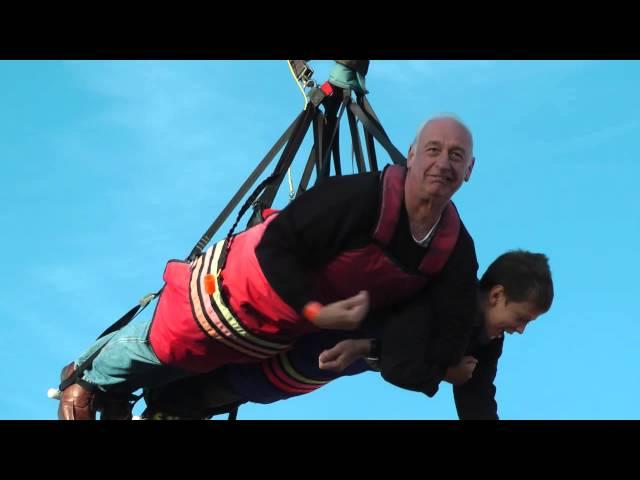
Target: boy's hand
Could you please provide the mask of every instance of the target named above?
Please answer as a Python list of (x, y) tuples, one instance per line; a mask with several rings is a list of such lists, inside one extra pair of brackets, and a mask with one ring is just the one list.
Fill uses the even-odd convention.
[(323, 370), (329, 370), (341, 372), (358, 359), (367, 356), (370, 351), (370, 340), (366, 339), (349, 339), (340, 342), (330, 349), (323, 351), (319, 356), (319, 368)]
[(464, 356), (458, 365), (448, 367), (444, 380), (453, 385), (458, 386), (462, 385), (471, 379), (473, 372), (479, 360), (471, 356)]

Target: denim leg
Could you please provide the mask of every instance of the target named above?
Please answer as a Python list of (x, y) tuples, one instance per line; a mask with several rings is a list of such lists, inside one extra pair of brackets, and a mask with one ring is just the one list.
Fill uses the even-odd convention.
[[(102, 350), (94, 360), (92, 367), (85, 372), (82, 378), (87, 382), (98, 386), (99, 390), (119, 392), (132, 392), (142, 387), (151, 387), (163, 384), (193, 374), (182, 370), (162, 365), (151, 347), (148, 335), (151, 323), (151, 319), (128, 324), (110, 337)], [(96, 350), (92, 347), (92, 351)]]
[(119, 332), (115, 331), (99, 339), (84, 353), (74, 361), (76, 368), (89, 358), (95, 351), (99, 349), (114, 336), (114, 335)]

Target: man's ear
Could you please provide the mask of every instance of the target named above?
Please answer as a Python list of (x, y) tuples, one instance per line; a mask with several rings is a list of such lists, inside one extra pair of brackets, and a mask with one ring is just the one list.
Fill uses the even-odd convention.
[(464, 179), (465, 182), (468, 182), (471, 176), (475, 162), (475, 157), (472, 157), (470, 164), (468, 168), (465, 176)]
[(414, 160), (415, 154), (415, 148), (414, 144), (412, 144), (409, 149), (407, 160), (407, 168), (411, 168)]

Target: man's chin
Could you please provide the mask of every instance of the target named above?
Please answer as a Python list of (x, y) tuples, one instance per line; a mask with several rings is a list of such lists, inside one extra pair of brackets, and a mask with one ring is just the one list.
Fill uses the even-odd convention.
[(425, 188), (425, 192), (428, 197), (433, 198), (449, 198), (453, 195), (449, 186), (441, 185), (437, 184), (433, 184)]

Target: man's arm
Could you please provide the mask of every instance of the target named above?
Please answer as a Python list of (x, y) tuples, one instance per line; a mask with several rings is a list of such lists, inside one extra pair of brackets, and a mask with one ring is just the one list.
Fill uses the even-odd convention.
[(502, 352), (504, 338), (491, 341), (478, 356), (478, 363), (473, 375), (469, 381), (460, 386), (454, 386), (453, 391), (457, 411), (460, 420), (498, 420), (497, 405), (495, 398), (496, 389), (493, 383), (497, 372), (497, 364)]
[(393, 311), (385, 321), (380, 340), (380, 351), (379, 366), (382, 377), (390, 383), (401, 388), (421, 392), (431, 397), (437, 392), (439, 384), (446, 374), (446, 367), (438, 364), (432, 360), (429, 351), (433, 342), (432, 333), (433, 313), (428, 296), (422, 291), (418, 296)]
[(427, 290), (433, 313), (434, 321), (432, 327), (433, 342), (428, 354), (432, 361), (444, 367), (454, 366), (459, 364), (468, 349), (474, 322), (477, 316), (478, 309), (477, 300), (477, 274), (478, 266), (473, 239), (463, 226), (457, 244), (442, 272), (437, 276)]
[(439, 383), (446, 377), (448, 368), (458, 366), (463, 359), (464, 354), (468, 347), (473, 324), (477, 311), (477, 263), (473, 241), (463, 227), (459, 240), (446, 265), (425, 291), (391, 315), (385, 324), (381, 340), (381, 355), (380, 368), (383, 378), (394, 385), (407, 389), (422, 392), (431, 397), (438, 391)]
[(342, 250), (367, 241), (375, 227), (380, 194), (380, 178), (377, 172), (354, 176), (331, 177), (301, 195), (282, 210), (266, 229), (263, 237), (256, 249), (256, 256), (269, 283), (283, 300), (299, 313), (310, 300), (310, 281), (307, 270), (327, 262)]

